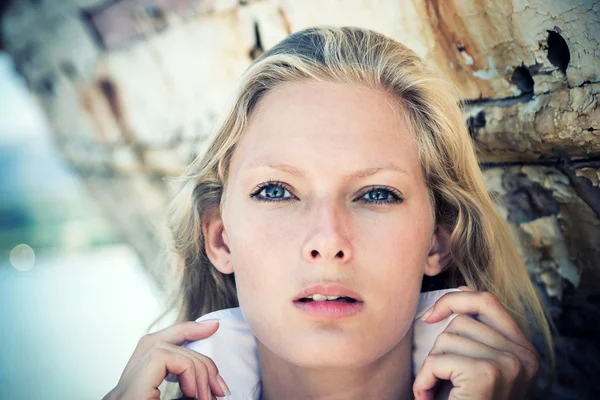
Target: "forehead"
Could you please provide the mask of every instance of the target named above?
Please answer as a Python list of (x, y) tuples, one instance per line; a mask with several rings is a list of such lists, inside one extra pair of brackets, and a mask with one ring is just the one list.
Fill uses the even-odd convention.
[(259, 103), (251, 115), (248, 126), (234, 154), (231, 168), (254, 165), (261, 160), (276, 162), (321, 164), (324, 168), (327, 164), (336, 163), (350, 167), (357, 164), (364, 168), (375, 162), (379, 164), (393, 162), (408, 171), (416, 174), (420, 167), (411, 132), (397, 99), (387, 92), (351, 84), (309, 81), (282, 84), (267, 94)]

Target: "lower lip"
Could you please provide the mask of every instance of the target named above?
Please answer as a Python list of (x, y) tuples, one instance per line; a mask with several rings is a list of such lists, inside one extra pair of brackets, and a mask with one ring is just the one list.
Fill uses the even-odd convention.
[(322, 301), (302, 302), (298, 301), (294, 301), (295, 307), (301, 311), (313, 317), (331, 319), (337, 319), (350, 317), (355, 315), (364, 309), (364, 302), (354, 302)]

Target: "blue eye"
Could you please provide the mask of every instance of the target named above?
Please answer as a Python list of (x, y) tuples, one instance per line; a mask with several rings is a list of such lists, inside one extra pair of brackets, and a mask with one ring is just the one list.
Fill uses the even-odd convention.
[(367, 193), (369, 200), (380, 200), (378, 201), (384, 200), (384, 201), (388, 199), (390, 195), (391, 194), (387, 191), (382, 190), (380, 189), (376, 189), (378, 190), (373, 190)]
[(264, 192), (265, 197), (275, 199), (275, 198), (280, 199), (281, 197), (282, 199), (285, 194), (285, 189), (277, 186), (272, 185), (263, 189), (262, 192)]
[(282, 183), (278, 182), (270, 181), (272, 182), (266, 182), (258, 186), (256, 190), (251, 194), (251, 198), (261, 201), (271, 202), (276, 201), (286, 201), (294, 198), (289, 191)]
[(399, 203), (403, 201), (403, 199), (400, 194), (388, 189), (380, 187), (373, 187), (367, 192), (358, 199), (368, 204), (390, 204)]
[[(292, 200), (297, 198), (291, 194), (291, 190), (286, 185), (281, 182), (275, 181), (269, 181), (259, 185), (250, 196), (252, 198), (259, 201), (270, 202), (279, 202)], [(401, 194), (394, 190), (382, 187), (371, 187), (368, 191), (353, 201), (360, 201), (367, 204), (386, 205), (404, 202)]]

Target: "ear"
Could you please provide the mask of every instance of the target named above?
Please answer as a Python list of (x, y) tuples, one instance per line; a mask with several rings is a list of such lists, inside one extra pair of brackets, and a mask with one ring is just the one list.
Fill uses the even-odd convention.
[(204, 239), (205, 250), (210, 261), (217, 270), (224, 274), (230, 274), (234, 272), (229, 242), (220, 213), (218, 209), (205, 212), (202, 217), (202, 228)]
[(447, 267), (451, 260), (451, 257), (449, 245), (450, 232), (445, 226), (438, 225), (435, 229), (431, 242), (430, 250), (427, 259), (424, 273), (428, 276), (435, 276), (442, 272)]

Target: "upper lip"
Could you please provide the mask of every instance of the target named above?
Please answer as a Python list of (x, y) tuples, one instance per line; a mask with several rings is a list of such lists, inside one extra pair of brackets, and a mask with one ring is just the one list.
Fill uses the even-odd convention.
[(294, 301), (316, 294), (321, 294), (327, 296), (333, 296), (348, 297), (352, 298), (357, 301), (363, 301), (359, 294), (347, 288), (340, 284), (318, 284), (316, 285), (308, 286), (296, 295)]

